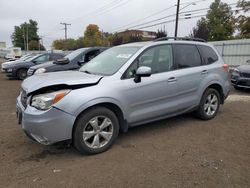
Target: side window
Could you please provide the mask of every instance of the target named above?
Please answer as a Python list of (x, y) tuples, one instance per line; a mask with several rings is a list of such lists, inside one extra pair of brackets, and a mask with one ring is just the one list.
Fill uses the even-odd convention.
[(87, 62), (91, 60), (95, 57), (100, 54), (100, 50), (95, 50), (91, 51), (86, 54), (85, 55), (85, 62)]
[(201, 64), (201, 58), (198, 50), (196, 46), (195, 45), (183, 44), (175, 44), (174, 47), (175, 66), (176, 69), (179, 69), (193, 67), (200, 66)]
[(205, 46), (199, 45), (198, 48), (200, 50), (204, 64), (211, 64), (217, 61), (218, 60), (218, 56), (217, 55), (211, 47), (207, 46)]
[(46, 55), (42, 55), (35, 59), (36, 63), (41, 63), (47, 61), (49, 61), (49, 54), (44, 54)]
[(160, 46), (152, 47), (141, 54), (129, 68), (126, 72), (125, 75), (126, 78), (130, 78), (134, 77), (135, 74), (138, 67), (145, 66), (147, 66), (151, 68), (152, 72), (152, 74), (158, 73), (165, 72), (172, 70), (173, 66), (173, 62), (172, 49), (171, 45), (162, 45)]

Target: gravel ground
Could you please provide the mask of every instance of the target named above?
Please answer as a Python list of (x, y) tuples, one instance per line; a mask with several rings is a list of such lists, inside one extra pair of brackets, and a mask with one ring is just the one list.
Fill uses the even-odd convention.
[(250, 91), (239, 92), (233, 91), (226, 102), (221, 108), (216, 118), (209, 121), (201, 121), (188, 114), (130, 129), (128, 133), (119, 135), (118, 139), (109, 151), (95, 156), (82, 156), (74, 148), (59, 144), (51, 146), (43, 146), (30, 140), (23, 132), (17, 122), (15, 115), (15, 101), (20, 89), (20, 81), (6, 79), (3, 74), (0, 74), (0, 152), (0, 187), (118, 187), (212, 187), (246, 187), (250, 187), (250, 95)]

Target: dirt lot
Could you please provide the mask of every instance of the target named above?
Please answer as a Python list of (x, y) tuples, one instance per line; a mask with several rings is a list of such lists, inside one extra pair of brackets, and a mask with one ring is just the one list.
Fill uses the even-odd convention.
[(67, 147), (63, 145), (43, 146), (30, 140), (23, 132), (17, 122), (15, 115), (15, 100), (19, 92), (21, 81), (8, 80), (0, 73), (0, 152), (0, 187), (118, 187), (214, 187), (250, 187), (250, 91), (240, 92), (233, 91), (224, 106), (222, 106), (217, 117), (213, 120), (207, 122), (196, 119), (191, 115), (185, 115), (131, 129), (125, 134), (121, 134), (112, 148), (105, 153), (93, 156), (82, 156), (72, 147)]

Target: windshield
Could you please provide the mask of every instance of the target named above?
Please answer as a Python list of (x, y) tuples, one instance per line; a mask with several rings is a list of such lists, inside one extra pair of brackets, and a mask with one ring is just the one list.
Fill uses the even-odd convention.
[(108, 50), (107, 50), (99, 55), (83, 66), (80, 70), (81, 72), (85, 72), (94, 74), (105, 75), (111, 75), (118, 71), (130, 58), (131, 57), (139, 50), (139, 47), (114, 47)]
[(83, 52), (89, 48), (83, 48), (76, 50), (72, 52), (63, 58), (66, 58), (70, 60), (71, 61), (72, 60)]
[(29, 55), (25, 55), (20, 58), (20, 60), (24, 60), (23, 61), (28, 59), (34, 56), (30, 54)]
[(40, 56), (41, 54), (37, 55), (36, 55), (29, 57), (23, 61), (31, 61)]

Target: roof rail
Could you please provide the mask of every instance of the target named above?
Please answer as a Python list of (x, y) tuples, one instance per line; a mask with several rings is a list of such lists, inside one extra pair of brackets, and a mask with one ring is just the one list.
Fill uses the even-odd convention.
[(169, 39), (178, 40), (182, 40), (191, 41), (206, 42), (206, 40), (200, 38), (196, 38), (182, 37), (164, 37), (156, 39), (155, 38), (154, 42), (160, 41), (171, 40)]

